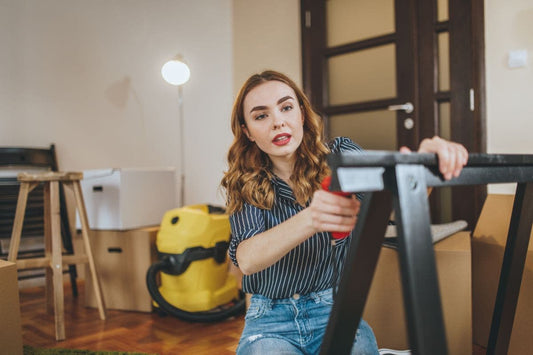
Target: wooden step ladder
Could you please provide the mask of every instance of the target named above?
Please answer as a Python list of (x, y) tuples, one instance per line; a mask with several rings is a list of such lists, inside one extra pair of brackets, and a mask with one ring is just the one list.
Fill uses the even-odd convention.
[[(65, 340), (63, 276), (63, 265), (82, 264), (88, 263), (90, 270), (100, 318), (106, 320), (105, 304), (96, 270), (89, 238), (89, 227), (87, 215), (80, 184), (83, 174), (79, 172), (48, 172), (44, 173), (20, 173), (17, 178), (20, 183), (20, 188), (11, 239), (8, 261), (15, 262), (18, 269), (46, 268), (46, 296), (47, 308), (50, 312), (54, 309), (56, 340)], [(17, 259), (28, 195), (40, 183), (44, 183), (44, 215), (45, 231), (44, 235), (45, 247), (45, 256), (25, 259)], [(59, 196), (59, 183), (73, 190), (76, 202), (76, 206), (81, 220), (81, 229), (85, 252), (85, 255), (63, 255), (62, 250), (61, 227)]]

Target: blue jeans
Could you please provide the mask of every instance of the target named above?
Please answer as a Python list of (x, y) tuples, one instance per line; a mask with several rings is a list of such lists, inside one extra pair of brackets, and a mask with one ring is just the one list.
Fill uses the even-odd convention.
[[(273, 300), (260, 295), (253, 295), (245, 319), (245, 326), (237, 350), (237, 355), (262, 354), (318, 354), (325, 332), (333, 302), (331, 288), (318, 292), (314, 292), (307, 295), (296, 295), (290, 298)], [(365, 321), (361, 320), (353, 345), (351, 355), (378, 355), (378, 350), (376, 340), (372, 330)]]

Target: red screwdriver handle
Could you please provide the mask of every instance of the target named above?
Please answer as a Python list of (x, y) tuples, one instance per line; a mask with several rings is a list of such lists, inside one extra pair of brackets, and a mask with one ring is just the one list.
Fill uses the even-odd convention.
[[(337, 195), (348, 197), (352, 194), (344, 192), (340, 191), (330, 191), (329, 187), (330, 187), (331, 180), (331, 176), (326, 176), (323, 180), (321, 184), (321, 185), (324, 190), (334, 194)], [(331, 232), (332, 237), (335, 239), (341, 239), (346, 237), (351, 233), (349, 232)]]

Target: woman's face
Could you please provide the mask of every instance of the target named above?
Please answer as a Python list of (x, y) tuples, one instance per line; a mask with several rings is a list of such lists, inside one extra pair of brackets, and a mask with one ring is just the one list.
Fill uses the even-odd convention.
[(295, 152), (303, 140), (303, 126), (304, 118), (294, 90), (285, 83), (273, 80), (261, 84), (250, 91), (244, 99), (243, 104), (245, 123), (242, 127), (246, 135), (251, 141), (256, 143), (259, 148), (268, 155), (275, 165), (277, 161), (286, 160), (292, 160)]

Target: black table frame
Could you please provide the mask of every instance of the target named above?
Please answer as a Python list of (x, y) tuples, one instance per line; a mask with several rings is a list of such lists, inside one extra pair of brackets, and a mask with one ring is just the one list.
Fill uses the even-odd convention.
[(332, 154), (327, 158), (332, 171), (331, 190), (341, 190), (351, 192), (365, 192), (351, 244), (343, 270), (321, 350), (321, 354), (349, 354), (364, 308), (380, 252), (390, 214), (394, 210), (397, 227), (399, 259), (410, 346), (413, 354), (448, 354), (433, 246), (431, 236), (429, 210), (427, 198), (427, 187), (435, 187), (500, 183), (518, 183), (492, 319), (487, 354), (507, 354), (533, 220), (533, 155), (470, 154), (468, 162), (459, 177), (445, 181), (438, 170), (438, 160), (435, 154), (379, 152), (353, 153)]

